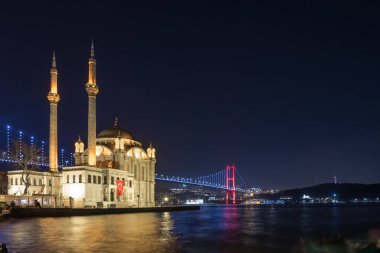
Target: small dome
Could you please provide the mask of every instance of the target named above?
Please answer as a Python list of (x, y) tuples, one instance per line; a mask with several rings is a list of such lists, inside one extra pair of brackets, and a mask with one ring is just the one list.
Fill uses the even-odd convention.
[(132, 135), (128, 132), (120, 128), (118, 124), (117, 117), (113, 128), (110, 128), (102, 130), (97, 136), (97, 138), (114, 138), (121, 137), (119, 138), (129, 139), (133, 140), (133, 139)]

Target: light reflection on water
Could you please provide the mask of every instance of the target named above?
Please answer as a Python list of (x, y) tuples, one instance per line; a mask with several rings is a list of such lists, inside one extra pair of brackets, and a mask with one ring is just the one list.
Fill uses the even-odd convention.
[(280, 207), (252, 208), (237, 208), (229, 205), (228, 207), (204, 207), (199, 211), (130, 214), (58, 218), (21, 219), (0, 223), (0, 242), (5, 242), (11, 252), (158, 252), (208, 252), (290, 252), (300, 238), (306, 238), (327, 236), (338, 234), (355, 239), (365, 239), (370, 228), (380, 228), (380, 207), (360, 207), (290, 208)]
[(6, 242), (11, 252), (122, 252), (173, 252), (176, 248), (174, 244), (175, 237), (172, 234), (173, 221), (172, 221), (169, 213), (155, 214), (157, 213), (145, 213), (143, 214), (109, 215), (101, 216), (85, 216), (65, 218), (48, 218), (17, 220), (13, 220), (0, 225), (0, 241)]

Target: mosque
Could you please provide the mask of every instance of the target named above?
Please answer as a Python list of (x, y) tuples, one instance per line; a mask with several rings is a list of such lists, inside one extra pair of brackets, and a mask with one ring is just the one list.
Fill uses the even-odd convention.
[[(127, 131), (121, 128), (116, 118), (113, 126), (96, 134), (96, 97), (100, 91), (96, 81), (96, 64), (94, 46), (92, 42), (89, 63), (89, 70), (88, 81), (85, 85), (85, 89), (88, 95), (88, 137), (87, 150), (80, 138), (74, 143), (75, 150), (74, 157), (76, 166), (63, 167), (62, 171), (58, 171), (58, 163), (57, 108), (60, 98), (58, 91), (56, 60), (54, 53), (51, 71), (51, 88), (47, 97), (50, 104), (49, 162), (49, 172), (43, 172), (33, 171), (30, 175), (28, 180), (29, 186), (27, 195), (44, 196), (53, 196), (55, 200), (54, 206), (65, 207), (99, 207), (103, 208), (132, 207), (154, 207), (156, 150), (150, 145), (146, 148)], [(23, 193), (25, 188), (21, 181), (22, 170), (8, 171), (8, 195), (19, 195)]]

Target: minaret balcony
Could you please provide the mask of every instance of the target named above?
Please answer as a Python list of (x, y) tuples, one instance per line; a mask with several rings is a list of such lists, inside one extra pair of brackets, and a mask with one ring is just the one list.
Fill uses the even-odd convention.
[(84, 86), (86, 86), (86, 92), (87, 92), (89, 96), (96, 96), (99, 92), (99, 87), (95, 84), (88, 83)]
[(59, 94), (55, 93), (49, 92), (47, 96), (49, 102), (55, 104), (56, 104), (60, 101), (60, 97)]

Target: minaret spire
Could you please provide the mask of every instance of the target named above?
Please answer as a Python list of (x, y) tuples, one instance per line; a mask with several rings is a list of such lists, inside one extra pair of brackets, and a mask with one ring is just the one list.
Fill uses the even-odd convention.
[(88, 104), (88, 165), (92, 166), (96, 166), (96, 97), (99, 91), (99, 89), (96, 83), (96, 61), (94, 57), (94, 45), (93, 40), (91, 44), (91, 49), (89, 61), (89, 68), (88, 83), (85, 85), (89, 103)]
[(88, 83), (94, 85), (96, 85), (96, 63), (94, 49), (94, 43), (92, 39), (91, 46), (89, 62), (89, 70)]
[(91, 45), (91, 55), (90, 53), (91, 58), (94, 58), (95, 57), (94, 48), (94, 40), (92, 40)]
[(58, 72), (56, 68), (56, 61), (55, 52), (53, 51), (52, 63), (52, 67), (50, 71), (51, 77), (51, 88), (49, 93), (47, 97), (50, 103), (50, 120), (49, 143), (49, 167), (51, 172), (58, 172), (58, 148), (57, 125), (57, 110), (58, 102), (60, 101), (60, 97), (58, 93), (57, 80)]
[(56, 68), (56, 63), (55, 50), (53, 51), (52, 64), (52, 68)]
[(58, 93), (57, 86), (57, 78), (58, 72), (56, 66), (56, 62), (55, 51), (53, 51), (52, 62), (52, 66), (50, 71), (51, 77), (51, 93), (56, 94)]

